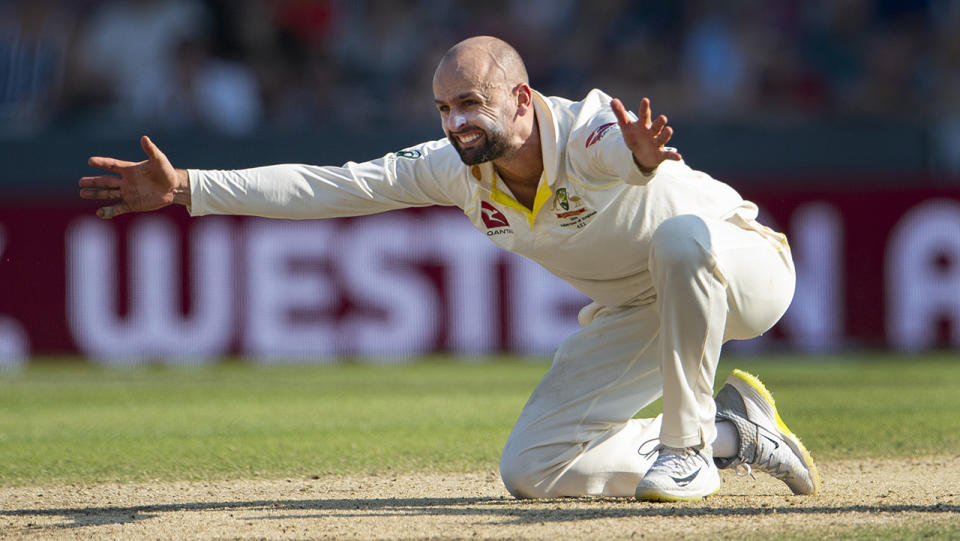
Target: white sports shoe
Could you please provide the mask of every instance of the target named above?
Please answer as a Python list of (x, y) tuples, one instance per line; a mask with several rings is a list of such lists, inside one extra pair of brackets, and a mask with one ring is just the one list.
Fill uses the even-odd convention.
[(692, 448), (679, 449), (661, 446), (659, 456), (640, 482), (635, 493), (637, 499), (645, 501), (675, 502), (700, 500), (717, 492), (722, 484), (709, 447), (699, 450)]
[(740, 370), (734, 370), (716, 396), (717, 419), (731, 422), (737, 429), (740, 439), (740, 448), (737, 456), (729, 458), (716, 458), (715, 462), (719, 468), (728, 468), (746, 465), (748, 473), (754, 467), (784, 481), (794, 494), (813, 495), (818, 493), (821, 485), (820, 476), (812, 457), (799, 438), (790, 431), (778, 414), (773, 397), (758, 378)]

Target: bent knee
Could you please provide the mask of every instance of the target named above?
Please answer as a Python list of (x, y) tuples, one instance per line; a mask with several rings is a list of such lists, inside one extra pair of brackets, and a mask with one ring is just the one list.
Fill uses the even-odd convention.
[(510, 494), (519, 499), (541, 498), (549, 497), (541, 487), (542, 483), (537, 478), (531, 464), (514, 454), (509, 455), (505, 453), (501, 458), (500, 465), (500, 473), (503, 484)]
[(650, 255), (651, 263), (662, 268), (674, 268), (678, 266), (699, 266), (704, 264), (709, 260), (710, 240), (710, 233), (708, 227), (700, 217), (693, 215), (679, 215), (667, 219), (656, 228), (651, 239)]
[[(608, 491), (617, 484), (611, 484), (609, 473), (581, 461), (584, 446), (548, 445), (518, 454), (506, 453), (501, 457), (500, 472), (504, 485), (513, 496), (521, 499), (571, 497), (607, 495), (621, 495)], [(638, 480), (633, 480), (629, 489), (631, 496)]]
[(508, 442), (500, 461), (500, 475), (506, 489), (515, 497), (523, 499), (538, 498), (550, 498), (563, 496), (582, 495), (578, 492), (574, 494), (566, 493), (561, 481), (578, 454), (578, 447), (564, 444), (548, 444), (516, 449)]

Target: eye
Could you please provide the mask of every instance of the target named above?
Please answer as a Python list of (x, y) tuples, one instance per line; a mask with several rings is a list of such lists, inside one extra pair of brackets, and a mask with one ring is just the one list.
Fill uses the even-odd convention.
[(449, 106), (445, 105), (437, 105), (438, 110), (441, 114), (445, 114), (449, 112)]

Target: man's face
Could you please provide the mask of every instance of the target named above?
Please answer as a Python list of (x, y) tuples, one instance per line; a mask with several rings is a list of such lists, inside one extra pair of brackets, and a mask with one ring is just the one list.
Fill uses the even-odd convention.
[(435, 102), (440, 114), (444, 131), (466, 165), (473, 165), (495, 160), (507, 154), (511, 150), (510, 133), (513, 119), (510, 95), (501, 85), (480, 80), (476, 77), (464, 77), (461, 71), (440, 69), (434, 81)]

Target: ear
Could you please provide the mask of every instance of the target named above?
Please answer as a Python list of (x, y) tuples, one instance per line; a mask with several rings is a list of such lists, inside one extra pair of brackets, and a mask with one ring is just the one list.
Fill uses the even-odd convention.
[(532, 110), (533, 104), (532, 90), (527, 83), (521, 83), (514, 87), (513, 92), (515, 95), (517, 106), (517, 113), (520, 117), (528, 113), (527, 112)]

